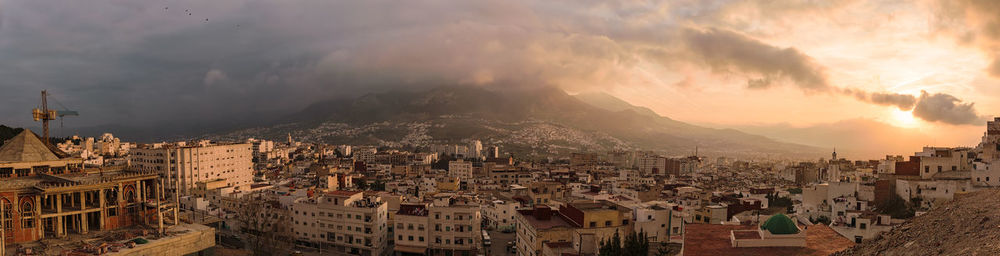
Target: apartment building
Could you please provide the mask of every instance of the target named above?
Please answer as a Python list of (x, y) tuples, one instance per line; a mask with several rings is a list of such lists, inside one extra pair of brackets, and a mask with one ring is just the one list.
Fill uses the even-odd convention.
[(252, 183), (254, 173), (252, 159), (252, 147), (250, 143), (234, 144), (213, 144), (207, 141), (202, 141), (192, 145), (182, 142), (171, 144), (160, 144), (144, 145), (133, 149), (129, 157), (129, 169), (136, 170), (157, 172), (164, 181), (165, 188), (171, 191), (178, 190), (182, 194), (187, 196), (199, 181), (225, 181), (226, 186), (230, 186), (237, 190), (243, 190)]
[(449, 162), (449, 167), (448, 171), (450, 176), (458, 178), (462, 180), (471, 180), (473, 177), (473, 166), (472, 162), (468, 162), (461, 160), (458, 160)]
[(481, 206), (483, 218), (486, 220), (485, 222), (488, 227), (499, 230), (514, 230), (515, 225), (517, 210), (521, 207), (520, 203), (514, 200), (495, 200), (484, 204)]
[(516, 245), (517, 255), (534, 256), (542, 255), (542, 251), (546, 245), (550, 247), (561, 247), (565, 243), (571, 243), (572, 251), (577, 254), (588, 255), (595, 255), (598, 251), (600, 242), (613, 236), (616, 232), (623, 236), (635, 228), (631, 222), (632, 210), (607, 201), (588, 202), (574, 202), (561, 205), (558, 211), (553, 211), (550, 207), (542, 205), (530, 210), (518, 210), (517, 220)]
[(350, 191), (330, 191), (311, 198), (307, 197), (299, 198), (294, 201), (291, 208), (292, 230), (298, 244), (317, 248), (326, 253), (337, 255), (361, 255), (365, 256), (382, 255), (387, 255), (391, 253), (387, 248), (388, 220), (388, 208), (386, 203), (376, 196), (365, 196), (362, 192)]
[(395, 255), (476, 255), (482, 242), (480, 206), (473, 199), (452, 194), (444, 193), (434, 197), (433, 201), (429, 203), (405, 204), (400, 206), (400, 210), (396, 213), (395, 234)]
[(516, 255), (527, 256), (538, 256), (542, 254), (543, 246), (547, 243), (564, 243), (572, 241), (572, 233), (574, 228), (567, 220), (565, 216), (547, 206), (536, 206), (532, 209), (519, 210), (515, 217), (517, 225), (515, 239)]

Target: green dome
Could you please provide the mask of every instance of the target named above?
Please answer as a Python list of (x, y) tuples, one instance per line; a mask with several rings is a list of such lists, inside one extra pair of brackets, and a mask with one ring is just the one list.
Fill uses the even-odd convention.
[(765, 221), (761, 228), (768, 231), (773, 234), (797, 234), (799, 230), (796, 225), (795, 222), (785, 215), (783, 214), (778, 214), (771, 217)]

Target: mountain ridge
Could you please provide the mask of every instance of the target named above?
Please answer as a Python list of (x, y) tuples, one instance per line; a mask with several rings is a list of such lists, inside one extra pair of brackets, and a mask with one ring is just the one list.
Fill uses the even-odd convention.
[(444, 86), (422, 91), (396, 91), (367, 94), (350, 100), (334, 99), (315, 103), (281, 120), (279, 125), (246, 129), (205, 137), (220, 139), (238, 139), (252, 136), (279, 139), (289, 134), (303, 139), (332, 143), (422, 147), (433, 144), (448, 144), (461, 143), (470, 139), (481, 139), (486, 144), (505, 145), (506, 151), (537, 156), (579, 151), (634, 150), (650, 150), (677, 155), (691, 154), (697, 147), (702, 152), (733, 156), (786, 156), (812, 158), (821, 154), (818, 148), (781, 142), (731, 129), (706, 128), (677, 121), (631, 105), (607, 95), (604, 101), (619, 101), (617, 112), (588, 102), (554, 87), (526, 89), (494, 90), (480, 87), (462, 86)]

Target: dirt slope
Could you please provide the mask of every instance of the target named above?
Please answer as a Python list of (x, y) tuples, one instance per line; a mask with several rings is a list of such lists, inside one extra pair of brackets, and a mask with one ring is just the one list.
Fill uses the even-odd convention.
[(956, 195), (956, 199), (938, 206), (928, 212), (909, 221), (876, 239), (859, 244), (849, 249), (832, 255), (885, 255), (889, 256), (900, 255), (1000, 255), (1000, 189), (990, 189), (962, 195)]

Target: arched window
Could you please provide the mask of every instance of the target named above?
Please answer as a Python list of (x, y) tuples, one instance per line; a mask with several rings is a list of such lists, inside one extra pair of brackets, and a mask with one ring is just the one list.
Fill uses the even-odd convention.
[(3, 222), (3, 228), (6, 230), (13, 230), (13, 222), (12, 218), (13, 218), (14, 207), (8, 199), (4, 198), (0, 198), (0, 201), (3, 205), (3, 210), (2, 214)]
[(126, 201), (130, 203), (134, 203), (137, 200), (134, 187), (130, 186), (126, 186), (124, 196)]
[(21, 198), (20, 209), (20, 214), (22, 222), (20, 227), (23, 229), (33, 228), (34, 224), (34, 219), (30, 217), (34, 216), (34, 205), (33, 198), (29, 197)]
[(110, 206), (117, 205), (117, 191), (114, 189), (109, 189), (105, 191), (105, 204), (106, 206)]

